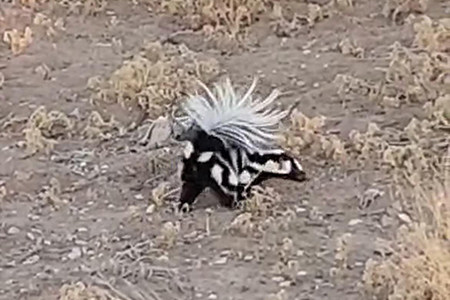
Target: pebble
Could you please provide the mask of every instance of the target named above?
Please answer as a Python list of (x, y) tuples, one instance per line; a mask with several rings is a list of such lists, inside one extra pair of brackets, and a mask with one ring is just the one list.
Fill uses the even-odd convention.
[(278, 286), (283, 287), (288, 287), (292, 285), (292, 282), (290, 281), (284, 281), (278, 284), (280, 285)]
[(222, 257), (220, 258), (213, 263), (216, 265), (223, 265), (227, 263), (227, 257)]
[(360, 219), (354, 219), (350, 220), (348, 224), (349, 226), (353, 226), (357, 225), (361, 223), (362, 223), (364, 222)]
[(244, 261), (248, 262), (253, 260), (254, 259), (253, 255), (247, 255), (244, 257)]
[(29, 240), (34, 241), (35, 240), (35, 236), (30, 232), (29, 231), (26, 235)]
[(307, 82), (303, 81), (300, 80), (296, 82), (296, 85), (300, 87), (302, 87), (306, 85), (306, 83)]
[(151, 204), (147, 207), (146, 212), (146, 214), (153, 214), (153, 213), (155, 210), (155, 204)]
[(20, 233), (20, 229), (16, 227), (13, 226), (9, 228), (7, 232), (8, 233), (6, 234), (13, 235)]
[(82, 254), (81, 248), (77, 247), (73, 247), (71, 251), (67, 256), (70, 260), (74, 260), (80, 258)]
[(399, 219), (405, 223), (410, 224), (412, 223), (412, 221), (410, 217), (405, 213), (401, 213), (399, 214), (398, 215)]
[(40, 257), (38, 255), (34, 255), (30, 257), (23, 262), (24, 265), (29, 265), (34, 264), (40, 260)]

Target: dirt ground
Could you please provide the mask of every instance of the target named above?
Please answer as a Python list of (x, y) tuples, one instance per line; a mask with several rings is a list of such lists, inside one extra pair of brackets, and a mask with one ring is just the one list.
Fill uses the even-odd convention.
[[(265, 95), (275, 86), (285, 92), (279, 102), (287, 105), (301, 100), (297, 109), (307, 117), (327, 116), (324, 134), (346, 141), (352, 129), (365, 133), (370, 122), (385, 131), (403, 129), (414, 116), (421, 117), (423, 104), (414, 102), (402, 103), (401, 108), (377, 103), (367, 95), (357, 93), (343, 100), (336, 87), (335, 77), (340, 73), (376, 83), (384, 77), (382, 69), (388, 66), (394, 42), (410, 46), (414, 37), (411, 24), (406, 21), (410, 11), (401, 13), (402, 21), (396, 24), (382, 13), (385, 2), (358, 0), (348, 12), (331, 6), (332, 14), (311, 24), (277, 25), (264, 13), (250, 27), (244, 45), (214, 42), (197, 31), (189, 31), (179, 17), (148, 8), (148, 4), (129, 1), (108, 1), (100, 12), (84, 14), (83, 7), (62, 8), (57, 4), (39, 4), (33, 9), (21, 4), (2, 2), (0, 12), (0, 32), (16, 28), (22, 33), (27, 25), (33, 31), (32, 40), (19, 54), (13, 54), (6, 38), (0, 47), (0, 299), (363, 299), (361, 280), (366, 260), (380, 254), (379, 240), (391, 238), (404, 218), (396, 218), (390, 173), (370, 162), (342, 164), (308, 151), (300, 152), (299, 157), (312, 180), (303, 184), (272, 180), (264, 186), (274, 195), (268, 201), (268, 207), (244, 213), (220, 207), (212, 194), (204, 193), (191, 213), (180, 216), (174, 212), (177, 197), (176, 156), (180, 147), (152, 150), (135, 142), (140, 131), (128, 126), (134, 122), (141, 128), (142, 108), (99, 101), (88, 83), (90, 78), (109, 77), (148, 42), (176, 45), (184, 44), (197, 55), (217, 61), (221, 69), (207, 79), (211, 83), (226, 73), (238, 87), (248, 86), (255, 75), (260, 75), (258, 93)], [(65, 113), (67, 120), (48, 129), (48, 138), (37, 137), (35, 141), (58, 141), (51, 150), (29, 154), (32, 144), (31, 116), (40, 106)], [(87, 138), (85, 129), (92, 120), (92, 111), (98, 111), (106, 120), (113, 116), (118, 125), (98, 124), (95, 137)], [(450, 6), (444, 1), (430, 1), (426, 14), (435, 19), (449, 14)], [(280, 1), (288, 16), (305, 14), (308, 1), (287, 1)], [(356, 43), (347, 53), (340, 42), (347, 38)], [(47, 19), (35, 20), (38, 13), (45, 15)], [(321, 6), (329, 1), (309, 1)], [(89, 1), (94, 7), (102, 1)], [(364, 206), (370, 197), (375, 200)]]

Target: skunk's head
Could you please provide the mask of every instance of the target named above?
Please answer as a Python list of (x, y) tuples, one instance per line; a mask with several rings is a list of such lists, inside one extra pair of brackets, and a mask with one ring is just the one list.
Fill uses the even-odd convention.
[(227, 146), (225, 142), (219, 138), (213, 135), (210, 135), (199, 126), (192, 122), (190, 124), (178, 122), (172, 127), (172, 133), (175, 140), (182, 142), (189, 142), (193, 146), (194, 150), (199, 152), (212, 151), (219, 152), (224, 150)]

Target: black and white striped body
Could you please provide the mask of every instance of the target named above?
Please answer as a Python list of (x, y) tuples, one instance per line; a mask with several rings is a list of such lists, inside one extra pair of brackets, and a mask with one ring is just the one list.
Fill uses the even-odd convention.
[(298, 181), (304, 181), (306, 176), (299, 162), (280, 149), (260, 151), (251, 153), (244, 148), (228, 147), (218, 139), (210, 136), (203, 132), (198, 132), (195, 139), (187, 142), (184, 153), (181, 172), (181, 177), (183, 184), (180, 199), (180, 208), (185, 204), (192, 205), (201, 192), (209, 186), (220, 198), (222, 205), (232, 208), (237, 202), (249, 197), (252, 186), (257, 185), (270, 178), (283, 178)]
[(220, 197), (223, 204), (232, 208), (236, 202), (248, 197), (253, 186), (273, 177), (283, 178), (298, 181), (304, 181), (306, 176), (299, 162), (283, 150), (273, 146), (276, 143), (280, 121), (288, 115), (288, 111), (269, 107), (277, 98), (279, 91), (275, 89), (264, 99), (254, 97), (253, 92), (256, 85), (256, 78), (245, 93), (236, 91), (228, 78), (221, 84), (215, 84), (215, 93), (204, 84), (199, 82), (206, 92), (204, 96), (198, 94), (190, 95), (188, 100), (181, 106), (186, 116), (179, 119), (181, 132), (174, 135), (177, 140), (187, 142), (182, 165), (181, 176), (183, 183), (180, 200), (181, 207), (185, 204), (192, 204), (201, 192), (208, 187), (213, 189)]

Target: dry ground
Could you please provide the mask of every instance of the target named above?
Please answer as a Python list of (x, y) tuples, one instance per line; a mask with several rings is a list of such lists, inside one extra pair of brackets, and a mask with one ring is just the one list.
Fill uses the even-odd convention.
[[(431, 1), (425, 10), (420, 5), (427, 1), (391, 1), (394, 10), (399, 2), (411, 3), (394, 17), (383, 13), (383, 1), (297, 1), (267, 1), (267, 10), (235, 32), (196, 24), (189, 11), (176, 14), (160, 10), (157, 1), (95, 1), (66, 1), (71, 8), (61, 7), (59, 1), (18, 3), (0, 2), (0, 33), (15, 29), (22, 34), (29, 25), (33, 38), (14, 39), (12, 33), (5, 33), (0, 53), (0, 299), (365, 299), (361, 284), (366, 260), (389, 252), (383, 241), (393, 237), (399, 224), (411, 222), (408, 211), (395, 187), (400, 174), (411, 173), (426, 160), (424, 169), (445, 146), (441, 144), (446, 134), (433, 111), (427, 115), (424, 105), (445, 94), (440, 87), (423, 88), (429, 80), (405, 84), (405, 74), (415, 76), (425, 68), (409, 57), (400, 65), (401, 58), (393, 56), (395, 41), (410, 50), (417, 35), (412, 23), (419, 22), (423, 11), (434, 21), (450, 13), (450, 5), (445, 1)], [(212, 83), (226, 73), (239, 86), (249, 85), (254, 75), (262, 77), (257, 91), (265, 95), (275, 86), (286, 92), (279, 101), (286, 105), (301, 99), (298, 108), (286, 130), (286, 144), (298, 154), (312, 180), (302, 185), (275, 181), (266, 184), (265, 193), (248, 212), (221, 209), (212, 195), (204, 193), (191, 214), (179, 216), (174, 211), (177, 183), (175, 158), (180, 147), (155, 150), (135, 142), (148, 125), (142, 116), (152, 119), (168, 111), (167, 105), (191, 89), (193, 75)], [(143, 49), (146, 60), (116, 75), (108, 85), (101, 78), (107, 78)], [(426, 131), (423, 123), (405, 130), (413, 117), (431, 124)], [(447, 39), (441, 49), (426, 49), (425, 53), (449, 51), (450, 45)], [(175, 11), (185, 2), (161, 1)], [(434, 140), (421, 144), (423, 136)], [(140, 106), (127, 98), (140, 99)], [(319, 116), (327, 117), (322, 127)], [(375, 133), (364, 135), (369, 127)], [(281, 6), (283, 15), (276, 13)]]

